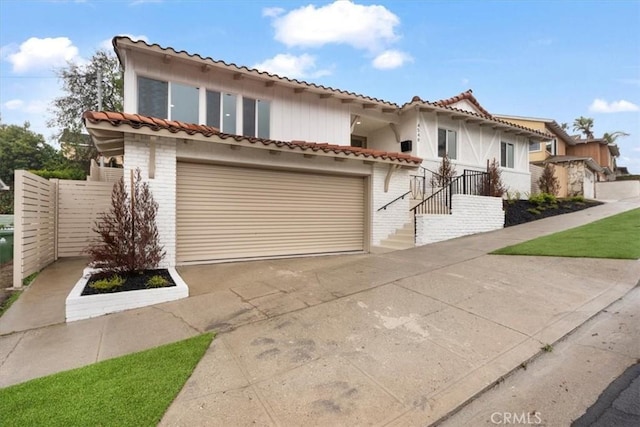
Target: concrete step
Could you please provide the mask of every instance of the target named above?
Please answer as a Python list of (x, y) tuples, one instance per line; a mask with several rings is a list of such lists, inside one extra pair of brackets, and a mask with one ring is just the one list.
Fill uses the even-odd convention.
[(410, 221), (403, 226), (403, 227), (396, 230), (395, 232), (385, 239), (382, 240), (379, 246), (382, 248), (388, 249), (399, 250), (411, 248), (415, 246), (414, 241), (415, 243), (414, 225), (413, 221)]

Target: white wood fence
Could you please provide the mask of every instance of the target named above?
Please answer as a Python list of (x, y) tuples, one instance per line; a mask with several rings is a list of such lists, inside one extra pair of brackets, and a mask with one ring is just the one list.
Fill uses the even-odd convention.
[(104, 212), (109, 208), (113, 182), (78, 181), (52, 179), (48, 180), (23, 170), (15, 170), (14, 216), (14, 260), (13, 287), (21, 287), (23, 278), (42, 269), (60, 257), (82, 256), (85, 248), (95, 235), (91, 230), (100, 213)]

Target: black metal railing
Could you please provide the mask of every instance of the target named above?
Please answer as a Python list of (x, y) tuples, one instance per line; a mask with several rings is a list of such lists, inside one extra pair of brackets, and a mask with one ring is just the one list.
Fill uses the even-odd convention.
[(411, 193), (411, 191), (407, 191), (407, 192), (398, 197), (380, 208), (376, 211), (386, 210), (387, 207), (399, 200), (403, 199)]
[(420, 166), (418, 170), (422, 173), (418, 175), (410, 175), (410, 189), (413, 199), (421, 199), (423, 200), (427, 197), (433, 194), (442, 187), (442, 183), (447, 181), (444, 177), (436, 172)]
[(487, 195), (490, 187), (490, 175), (486, 172), (469, 170), (465, 170), (462, 175), (452, 178), (450, 182), (415, 206), (410, 209), (414, 214), (451, 214), (451, 208), (453, 195), (457, 194), (472, 195)]

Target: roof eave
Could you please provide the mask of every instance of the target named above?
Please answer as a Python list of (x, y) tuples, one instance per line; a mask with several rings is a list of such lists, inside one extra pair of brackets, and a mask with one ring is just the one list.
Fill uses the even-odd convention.
[(134, 41), (128, 37), (116, 36), (112, 41), (117, 56), (124, 69), (124, 62), (121, 49), (134, 49), (159, 55), (163, 55), (197, 63), (203, 67), (211, 67), (233, 73), (235, 78), (249, 78), (262, 81), (266, 84), (279, 85), (303, 92), (310, 92), (315, 94), (338, 99), (345, 102), (354, 101), (368, 106), (373, 104), (381, 108), (383, 113), (395, 113), (399, 108), (398, 104), (356, 93), (289, 78), (247, 67), (234, 64), (228, 64), (224, 61), (202, 56), (198, 54), (191, 54), (183, 50), (177, 51), (171, 47), (163, 47), (157, 44), (149, 44), (143, 41)]
[(453, 116), (462, 116), (460, 117), (452, 117), (455, 119), (468, 121), (473, 123), (477, 123), (481, 126), (489, 125), (496, 128), (501, 128), (508, 132), (512, 132), (539, 141), (547, 141), (552, 139), (552, 136), (527, 128), (514, 125), (504, 121), (500, 121), (493, 118), (485, 117), (463, 110), (440, 106), (424, 101), (413, 101), (402, 106), (401, 111), (406, 111), (415, 108), (428, 112), (444, 113)]
[(124, 154), (124, 147), (125, 133), (144, 135), (155, 138), (162, 137), (184, 140), (190, 140), (258, 149), (322, 157), (329, 157), (353, 161), (374, 162), (380, 164), (390, 164), (409, 169), (416, 169), (421, 165), (422, 159), (416, 160), (401, 159), (377, 158), (371, 155), (367, 156), (360, 154), (336, 153), (330, 148), (327, 153), (320, 148), (314, 150), (310, 148), (294, 147), (287, 145), (277, 145), (273, 140), (271, 144), (260, 143), (246, 137), (234, 135), (227, 135), (223, 137), (219, 135), (207, 136), (197, 133), (192, 134), (182, 131), (175, 133), (165, 129), (152, 129), (146, 126), (136, 127), (126, 123), (114, 124), (107, 121), (94, 122), (85, 118), (85, 125), (98, 151), (109, 156)]

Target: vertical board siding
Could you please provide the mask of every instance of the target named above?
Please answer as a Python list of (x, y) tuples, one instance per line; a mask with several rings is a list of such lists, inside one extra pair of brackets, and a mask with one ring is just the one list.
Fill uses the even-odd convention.
[(56, 188), (55, 183), (23, 170), (15, 170), (14, 227), (14, 264), (13, 287), (21, 287), (24, 278), (40, 270), (55, 260), (55, 238)]
[(109, 210), (111, 203), (111, 193), (115, 182), (107, 182), (60, 180), (58, 186), (58, 213), (57, 236), (58, 244), (57, 257), (69, 257), (86, 255), (84, 251), (88, 245), (96, 236), (92, 229), (99, 215)]

